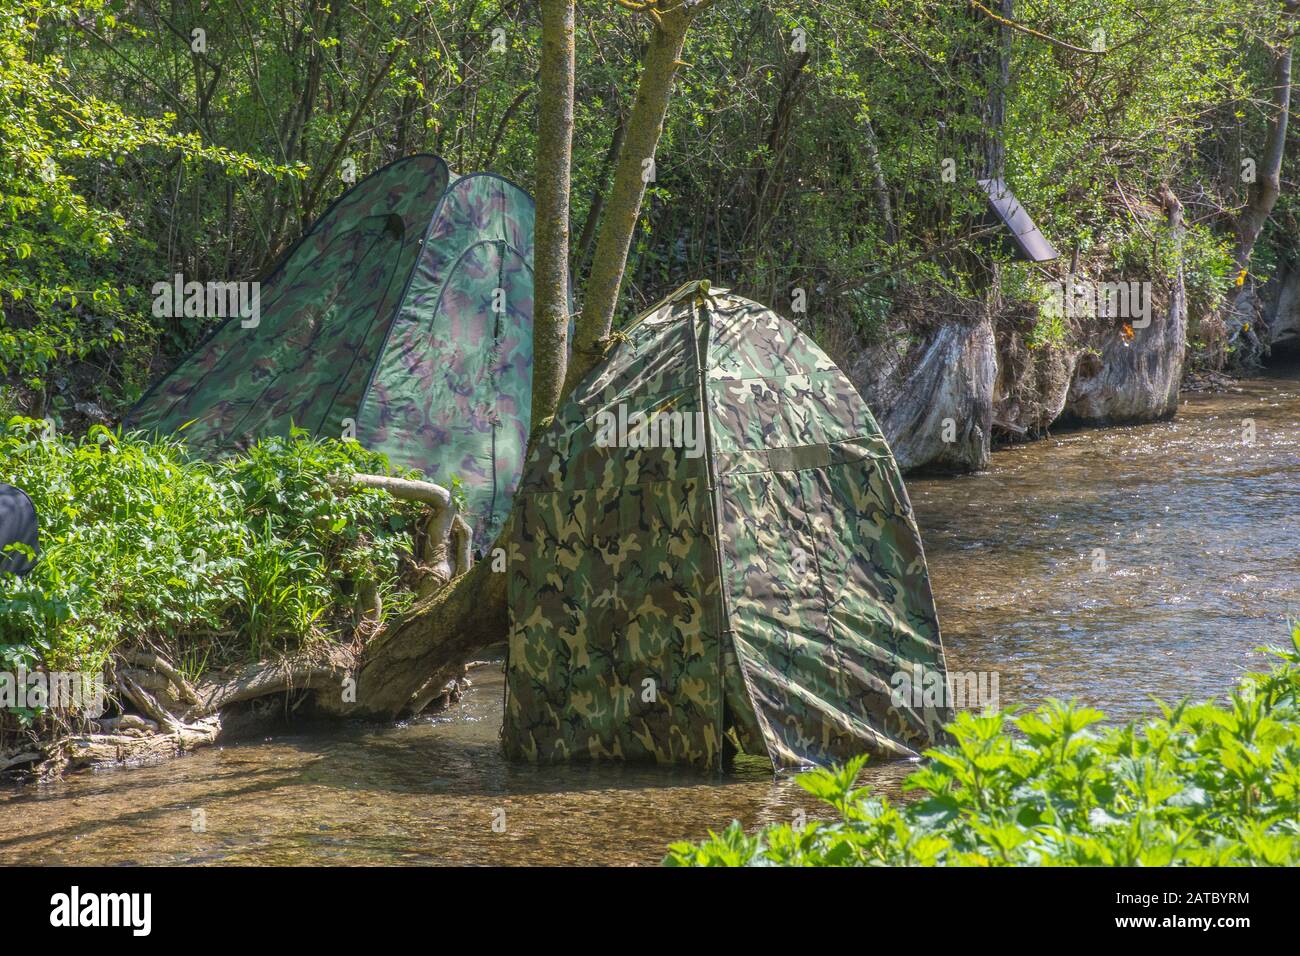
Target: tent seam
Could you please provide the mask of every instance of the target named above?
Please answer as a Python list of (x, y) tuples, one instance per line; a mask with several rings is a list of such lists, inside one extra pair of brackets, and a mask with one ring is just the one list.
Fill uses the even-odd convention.
[[(371, 173), (334, 199), (316, 219), (309, 228), (283, 252), (267, 275), (259, 283), (269, 283), (278, 277), (291, 257), (341, 203), (368, 182), (401, 163), (421, 158), (432, 158), (451, 176), (450, 169), (440, 156), (430, 153), (418, 153), (391, 161)], [(122, 419), (124, 423), (129, 422), (134, 413), (184, 366), (215, 339), (238, 316), (231, 316), (215, 327), (142, 395)], [(167, 412), (197, 388), (197, 382), (185, 394), (173, 401)]]

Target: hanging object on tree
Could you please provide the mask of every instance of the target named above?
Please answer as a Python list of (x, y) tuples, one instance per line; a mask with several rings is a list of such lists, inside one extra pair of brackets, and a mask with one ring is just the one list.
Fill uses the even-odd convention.
[(989, 225), (1001, 224), (1006, 231), (1000, 234), (1004, 242), (1009, 241), (1009, 247), (1016, 258), (1032, 262), (1045, 262), (1059, 258), (1059, 253), (1036, 226), (1032, 218), (1001, 178), (978, 180), (979, 185), (985, 192), (988, 199), (990, 215)]

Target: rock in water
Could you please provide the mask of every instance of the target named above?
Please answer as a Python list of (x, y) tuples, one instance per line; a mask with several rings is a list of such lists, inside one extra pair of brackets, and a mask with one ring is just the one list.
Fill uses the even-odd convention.
[(1100, 334), (1095, 353), (1082, 353), (1076, 364), (1064, 411), (1064, 418), (1083, 424), (1098, 425), (1155, 420), (1171, 416), (1177, 411), (1186, 345), (1187, 309), (1181, 274), (1172, 284), (1167, 307), (1152, 315), (1150, 327), (1140, 329), (1121, 324)]
[(973, 322), (944, 324), (931, 329), (916, 344), (875, 347), (864, 352), (851, 368), (850, 375), (876, 415), (901, 470), (907, 471), (921, 468), (958, 472), (978, 470), (987, 465), (990, 449), (994, 384), (997, 376), (997, 356), (991, 321), (986, 312)]

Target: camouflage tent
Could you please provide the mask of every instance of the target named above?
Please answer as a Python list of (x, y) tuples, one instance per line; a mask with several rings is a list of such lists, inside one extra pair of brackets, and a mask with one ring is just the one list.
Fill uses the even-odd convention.
[(896, 464), (870, 412), (849, 381), (819, 348), (774, 313), (746, 299), (696, 283), (684, 287), (625, 330), (600, 366), (569, 398), (526, 462), (508, 564), (511, 619), (503, 744), (510, 756), (539, 762), (605, 758), (720, 767), (725, 749), (769, 756), (777, 769), (829, 763), (862, 752), (908, 756), (929, 745), (948, 716), (941, 696), (911, 693), (944, 679), (944, 658), (922, 547)]
[(418, 154), (387, 165), (346, 191), (286, 254), (260, 290), (260, 315), (235, 315), (143, 398), (127, 418), (128, 428), (181, 432), (189, 445), (204, 454), (221, 454), (296, 426), (320, 436), (351, 436), (402, 466), (420, 469), (434, 481), (461, 480), (478, 542), (493, 539), (507, 511), (521, 468), (531, 416), (533, 200), (514, 184), (490, 173), (455, 177), (439, 157)]

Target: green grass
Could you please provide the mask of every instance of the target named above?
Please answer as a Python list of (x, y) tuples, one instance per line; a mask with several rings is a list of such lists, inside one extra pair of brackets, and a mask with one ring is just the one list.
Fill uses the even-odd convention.
[(14, 417), (0, 426), (0, 479), (26, 490), (38, 508), (43, 556), (27, 578), (0, 575), (0, 669), (41, 664), (53, 669), (97, 669), (115, 645), (149, 642), (168, 650), (187, 674), (217, 665), (300, 651), (316, 641), (350, 640), (358, 581), (376, 577), (389, 615), (411, 600), (397, 577), (418, 509), (375, 491), (339, 492), (326, 481), (331, 474), (388, 471), (385, 459), (351, 442), (309, 440), (304, 434), (265, 440), (245, 453), (216, 464), (191, 460), (176, 439), (152, 441), (97, 426), (78, 439), (46, 435), (44, 422)]
[(904, 788), (920, 792), (917, 801), (899, 805), (855, 786), (864, 758), (839, 768), (800, 775), (799, 782), (834, 811), (834, 819), (795, 827), (784, 823), (747, 835), (737, 822), (699, 845), (681, 843), (671, 846), (665, 864), (678, 866), (1049, 865), (1297, 865), (1300, 853), (1300, 628), (1293, 630), (1290, 649), (1272, 651), (1282, 660), (1270, 673), (1249, 675), (1227, 701), (1161, 707), (1161, 717), (1121, 727), (1100, 727), (1105, 715), (1089, 707), (1052, 702), (1032, 713), (962, 714), (948, 727), (956, 742), (927, 752), (928, 762), (908, 778)]

